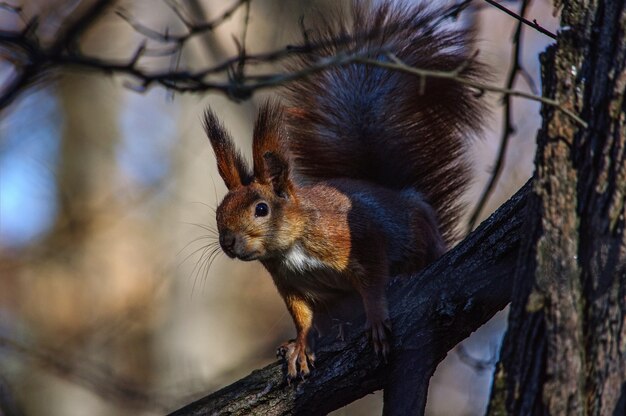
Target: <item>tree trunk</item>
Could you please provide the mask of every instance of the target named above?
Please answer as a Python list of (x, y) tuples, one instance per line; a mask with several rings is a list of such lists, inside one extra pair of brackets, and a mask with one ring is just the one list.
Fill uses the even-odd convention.
[(562, 26), (556, 44), (543, 55), (544, 95), (554, 98), (566, 108), (580, 114), (589, 126), (584, 128), (559, 110), (543, 108), (543, 129), (539, 132), (535, 174), (527, 214), (527, 230), (518, 262), (509, 325), (495, 379), (489, 411), (492, 415), (511, 414), (626, 415), (626, 243), (625, 220), (626, 175), (626, 106), (624, 100), (626, 84), (626, 1), (563, 1)]

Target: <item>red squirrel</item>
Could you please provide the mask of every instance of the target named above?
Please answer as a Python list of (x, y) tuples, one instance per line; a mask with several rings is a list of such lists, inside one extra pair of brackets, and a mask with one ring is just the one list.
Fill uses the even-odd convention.
[[(368, 331), (376, 354), (388, 357), (391, 331), (385, 288), (391, 276), (418, 271), (442, 255), (452, 240), (460, 206), (459, 198), (470, 176), (466, 153), (468, 138), (480, 131), (482, 106), (477, 93), (452, 79), (420, 77), (357, 62), (317, 71), (286, 86), (282, 103), (269, 102), (261, 107), (253, 131), (253, 168), (252, 172), (231, 138), (209, 108), (205, 115), (205, 129), (215, 153), (219, 172), (229, 191), (216, 211), (220, 246), (229, 257), (246, 261), (259, 260), (268, 270), (295, 323), (297, 336), (280, 349), (287, 363), (287, 379), (308, 376), (314, 358), (308, 340), (316, 316), (333, 300), (354, 292), (360, 296), (365, 312)], [(475, 79), (483, 74), (482, 65), (471, 56), (472, 35), (466, 30), (441, 27), (442, 14), (423, 5), (411, 6), (389, 1), (369, 9), (354, 1), (351, 16), (344, 13), (320, 21), (315, 30), (306, 31), (310, 52), (301, 54), (289, 63), (290, 71), (302, 71), (322, 59), (342, 53), (389, 61), (390, 53), (409, 66), (438, 71), (458, 71), (460, 77)]]

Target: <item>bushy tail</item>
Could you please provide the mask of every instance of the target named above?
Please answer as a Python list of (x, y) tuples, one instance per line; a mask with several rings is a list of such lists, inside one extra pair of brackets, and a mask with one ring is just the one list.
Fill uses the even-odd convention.
[[(459, 198), (470, 177), (469, 165), (466, 159), (468, 139), (479, 131), (483, 109), (475, 91), (451, 79), (433, 78), (421, 79), (417, 76), (360, 63), (350, 63), (313, 74), (287, 87), (288, 117), (291, 149), (294, 153), (296, 170), (313, 180), (346, 177), (374, 182), (393, 189), (415, 188), (425, 195), (437, 212), (444, 236), (448, 242), (452, 238), (460, 207)], [(441, 27), (441, 13), (423, 6), (411, 6), (386, 1), (371, 10), (354, 3), (351, 14), (341, 13), (316, 23), (316, 32), (306, 32), (314, 52), (302, 56), (290, 65), (290, 70), (304, 70), (321, 58), (345, 54), (365, 55), (380, 60), (389, 60), (389, 52), (407, 65), (417, 68), (441, 71), (461, 70), (459, 76), (473, 80), (482, 74), (482, 66), (472, 58), (471, 42), (473, 36), (467, 31)]]

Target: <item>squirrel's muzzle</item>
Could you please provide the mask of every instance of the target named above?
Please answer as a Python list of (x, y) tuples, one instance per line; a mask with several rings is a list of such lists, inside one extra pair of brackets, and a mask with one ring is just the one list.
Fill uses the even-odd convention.
[(231, 231), (225, 230), (226, 231), (220, 232), (219, 241), (223, 251), (231, 258), (236, 257), (235, 248), (236, 240), (236, 236)]
[(257, 259), (259, 255), (259, 250), (249, 246), (250, 242), (247, 237), (236, 232), (225, 229), (225, 230), (220, 231), (220, 235), (219, 240), (221, 247), (225, 254), (231, 258), (237, 258), (245, 261), (249, 261)]

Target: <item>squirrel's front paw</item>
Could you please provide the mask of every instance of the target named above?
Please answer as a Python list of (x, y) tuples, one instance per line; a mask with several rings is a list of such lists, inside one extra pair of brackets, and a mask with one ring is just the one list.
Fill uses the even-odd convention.
[(276, 356), (277, 358), (281, 358), (285, 360), (287, 359), (287, 356), (291, 356), (294, 347), (295, 341), (294, 339), (287, 341), (280, 345), (276, 350)]
[(390, 349), (391, 323), (389, 319), (385, 320), (379, 321), (372, 323), (368, 322), (366, 327), (368, 335), (373, 345), (376, 355), (382, 356), (386, 363), (389, 355)]
[(304, 380), (310, 373), (310, 367), (313, 368), (315, 359), (314, 354), (309, 351), (305, 343), (297, 340), (291, 340), (284, 343), (278, 347), (276, 352), (277, 356), (283, 358), (287, 364), (287, 380), (289, 383), (299, 377)]

